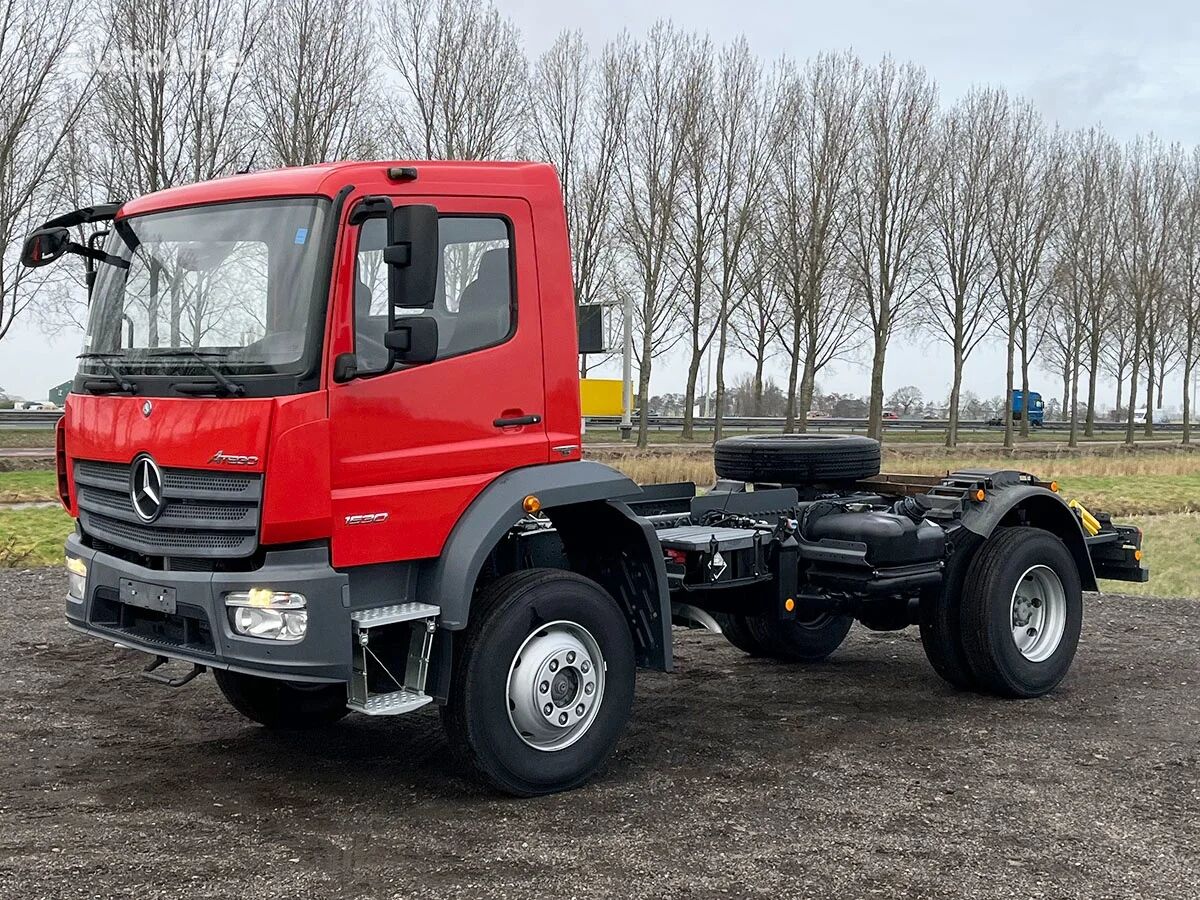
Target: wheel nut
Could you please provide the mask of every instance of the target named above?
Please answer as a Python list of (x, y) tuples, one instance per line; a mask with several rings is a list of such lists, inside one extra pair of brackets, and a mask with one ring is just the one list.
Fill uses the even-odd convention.
[(546, 704), (544, 707), (544, 714), (548, 716), (552, 714), (553, 710), (553, 706), (550, 704)]
[(568, 720), (568, 714), (564, 712), (560, 715), (558, 720), (560, 725), (566, 725)]
[(576, 714), (581, 716), (585, 713), (585, 708), (584, 704), (580, 703), (576, 708)]
[(588, 682), (584, 688), (585, 694), (590, 695), (594, 692), (594, 684)]
[(576, 655), (574, 651), (569, 651), (566, 656), (566, 662), (569, 664), (573, 664), (576, 658)]
[(585, 674), (589, 672), (591, 667), (589, 662), (585, 659), (580, 666), (581, 670)]
[(1036, 609), (1042, 607), (1042, 600), (1039, 598), (1033, 598), (1031, 602), (1032, 607)]
[(557, 660), (551, 660), (548, 667), (551, 672), (557, 671), (559, 664)]
[(540, 692), (544, 693), (548, 692), (549, 688), (549, 683), (545, 681), (542, 681), (539, 687)]

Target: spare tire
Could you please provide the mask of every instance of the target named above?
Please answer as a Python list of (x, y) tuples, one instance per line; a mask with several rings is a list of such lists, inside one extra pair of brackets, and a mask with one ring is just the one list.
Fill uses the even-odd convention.
[(776, 483), (786, 485), (842, 484), (876, 476), (881, 469), (880, 442), (859, 435), (815, 434), (785, 434), (781, 435), (753, 435), (727, 438), (717, 442), (714, 447), (714, 462), (716, 473), (723, 478), (754, 483)]

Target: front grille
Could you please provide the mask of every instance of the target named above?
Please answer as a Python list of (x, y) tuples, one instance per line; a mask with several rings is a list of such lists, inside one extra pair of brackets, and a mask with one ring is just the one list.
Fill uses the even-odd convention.
[(163, 508), (154, 522), (146, 523), (135, 511), (130, 493), (130, 465), (79, 459), (74, 468), (81, 525), (86, 534), (109, 544), (151, 556), (206, 558), (251, 556), (257, 548), (263, 477), (256, 473), (235, 473), (163, 468), (162, 473)]

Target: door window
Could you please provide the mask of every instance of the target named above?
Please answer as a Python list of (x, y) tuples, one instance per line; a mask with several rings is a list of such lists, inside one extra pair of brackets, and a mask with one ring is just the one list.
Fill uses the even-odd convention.
[[(513, 335), (516, 321), (511, 237), (507, 220), (497, 217), (473, 216), (443, 216), (439, 221), (439, 267), (434, 306), (430, 310), (405, 308), (399, 314), (433, 316), (439, 324), (439, 360), (500, 344)], [(384, 218), (371, 218), (360, 227), (356, 262), (355, 303), (356, 352), (361, 374), (383, 371), (388, 359), (382, 338), (387, 328), (387, 272), (383, 257), (388, 228)]]

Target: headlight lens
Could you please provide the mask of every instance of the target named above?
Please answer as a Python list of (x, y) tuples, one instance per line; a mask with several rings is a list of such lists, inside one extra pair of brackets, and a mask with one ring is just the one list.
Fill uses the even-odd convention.
[(85, 561), (78, 558), (67, 556), (65, 562), (68, 578), (68, 598), (73, 601), (82, 603), (86, 597), (87, 577), (87, 565)]
[(262, 639), (295, 642), (303, 639), (307, 629), (306, 596), (295, 592), (276, 591), (263, 588), (254, 588), (248, 591), (225, 594), (225, 603), (230, 612), (232, 626), (236, 633)]

